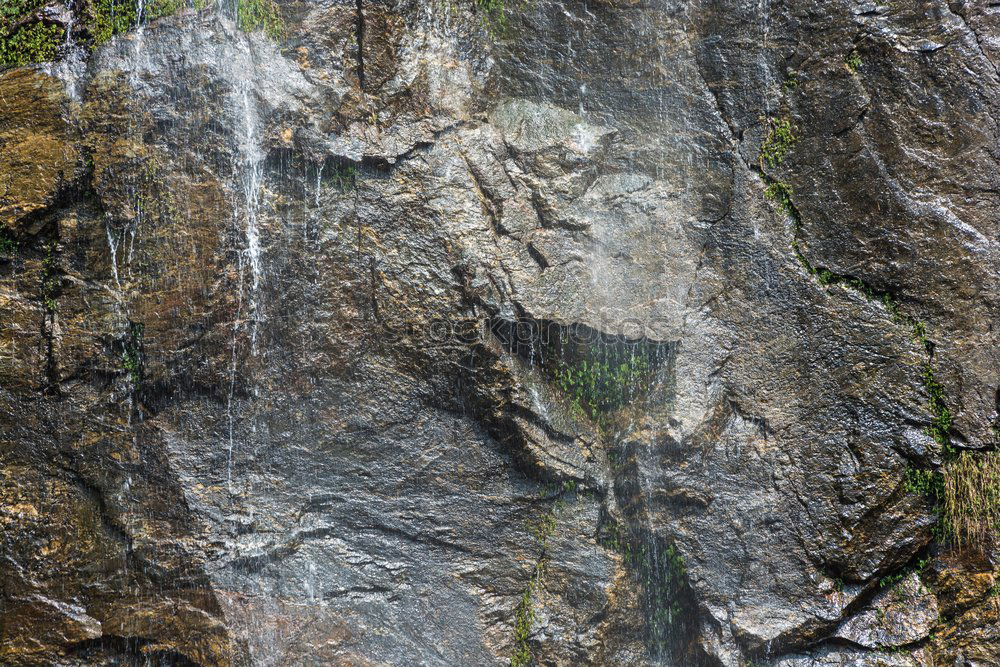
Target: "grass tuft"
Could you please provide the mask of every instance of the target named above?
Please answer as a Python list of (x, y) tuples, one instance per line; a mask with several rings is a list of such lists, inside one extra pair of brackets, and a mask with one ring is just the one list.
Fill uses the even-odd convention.
[(957, 547), (970, 546), (988, 548), (994, 544), (997, 531), (1000, 527), (1000, 451), (979, 452), (963, 451), (943, 467), (944, 502), (943, 507), (944, 520), (950, 528), (953, 539)]

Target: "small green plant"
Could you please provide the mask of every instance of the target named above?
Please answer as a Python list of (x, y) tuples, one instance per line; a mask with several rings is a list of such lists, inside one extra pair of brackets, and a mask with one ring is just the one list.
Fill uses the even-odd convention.
[(138, 11), (136, 0), (92, 0), (89, 6), (90, 18), (88, 25), (91, 37), (91, 48), (94, 49), (107, 42), (116, 35), (124, 33), (136, 25), (138, 18)]
[(529, 531), (535, 539), (540, 550), (540, 555), (533, 570), (532, 575), (514, 610), (513, 639), (514, 646), (510, 661), (511, 667), (528, 667), (533, 659), (529, 642), (532, 624), (535, 618), (534, 599), (535, 593), (541, 585), (547, 560), (546, 552), (548, 539), (556, 527), (555, 513), (549, 512), (542, 516), (537, 523), (529, 526)]
[(40, 22), (34, 22), (16, 30), (11, 34), (0, 37), (0, 67), (19, 67), (35, 63), (50, 61), (55, 59), (64, 36), (64, 31), (59, 25)]
[(9, 258), (15, 255), (18, 249), (18, 242), (11, 233), (5, 228), (0, 228), (0, 258)]
[(837, 282), (837, 275), (827, 269), (823, 268), (816, 271), (816, 276), (821, 285), (828, 286)]
[(666, 547), (665, 553), (667, 560), (667, 565), (671, 574), (671, 577), (679, 582), (687, 573), (685, 561), (682, 555), (675, 545), (671, 544)]
[(511, 667), (526, 667), (531, 664), (532, 656), (529, 642), (531, 626), (535, 617), (532, 598), (534, 587), (534, 580), (532, 580), (524, 591), (515, 609), (514, 634), (514, 648), (510, 662)]
[(938, 501), (943, 497), (944, 491), (944, 483), (943, 476), (939, 472), (932, 470), (928, 470), (912, 467), (908, 467), (904, 473), (903, 488), (909, 493), (926, 497), (934, 501)]
[(903, 485), (904, 490), (912, 494), (922, 496), (932, 503), (933, 512), (938, 519), (932, 528), (932, 534), (936, 540), (943, 542), (952, 539), (953, 533), (951, 520), (945, 513), (945, 499), (947, 491), (945, 487), (945, 478), (941, 471), (921, 469), (913, 467), (908, 467), (904, 474)]
[(927, 428), (927, 432), (941, 447), (946, 456), (950, 456), (955, 453), (950, 441), (950, 434), (952, 422), (952, 416), (945, 402), (944, 390), (941, 384), (936, 380), (934, 371), (930, 363), (925, 363), (922, 375), (924, 385), (929, 397), (929, 408), (933, 417), (931, 425)]
[(484, 24), (490, 33), (496, 35), (506, 34), (509, 28), (509, 17), (513, 6), (522, 7), (528, 4), (528, 0), (473, 0), (474, 6), (481, 16)]
[(764, 194), (766, 198), (778, 205), (781, 210), (797, 221), (798, 213), (792, 199), (793, 195), (793, 190), (791, 186), (786, 183), (779, 181), (775, 181), (766, 187)]
[(924, 570), (930, 562), (930, 558), (922, 558), (915, 563), (902, 568), (896, 572), (882, 577), (879, 581), (879, 588), (887, 588), (895, 585), (914, 572), (919, 576)]
[(185, 0), (148, 0), (144, 8), (142, 19), (145, 21), (150, 21), (174, 14), (185, 6)]
[(325, 180), (332, 183), (339, 191), (346, 193), (355, 189), (361, 174), (360, 170), (353, 164), (336, 164), (333, 171)]
[(208, 5), (208, 0), (154, 0), (146, 0), (145, 4), (137, 0), (90, 0), (87, 9), (88, 14), (86, 23), (90, 36), (91, 49), (96, 49), (116, 35), (125, 33), (143, 23), (151, 21), (173, 14), (189, 5), (197, 9), (201, 9)]
[(237, 24), (242, 31), (249, 32), (263, 31), (271, 39), (278, 40), (283, 39), (285, 32), (285, 26), (278, 6), (275, 0), (238, 0), (237, 13)]
[(127, 373), (134, 386), (138, 386), (142, 379), (143, 373), (142, 340), (144, 332), (144, 325), (140, 323), (130, 323), (128, 333), (123, 345), (121, 356), (121, 362), (123, 370)]
[(759, 161), (762, 170), (766, 167), (776, 167), (784, 161), (792, 147), (798, 140), (795, 134), (790, 120), (770, 118), (768, 122), (768, 130), (761, 145)]
[(529, 527), (529, 531), (540, 545), (544, 547), (547, 542), (548, 538), (554, 530), (556, 525), (556, 520), (554, 514), (547, 513), (535, 524)]
[(863, 65), (862, 59), (856, 49), (853, 49), (845, 58), (845, 66), (852, 74), (856, 74), (861, 66)]
[(644, 356), (630, 355), (622, 359), (598, 360), (585, 358), (571, 365), (561, 361), (554, 372), (557, 386), (569, 395), (574, 410), (585, 413), (594, 418), (624, 406), (649, 384), (651, 373), (649, 361)]
[(122, 365), (125, 371), (127, 372), (134, 382), (138, 383), (140, 365), (140, 361), (137, 353), (127, 348), (122, 354)]
[(789, 71), (786, 75), (783, 85), (784, 89), (789, 92), (795, 89), (798, 85), (798, 77), (797, 73), (793, 71)]
[(29, 13), (39, 8), (45, 4), (45, 0), (5, 0), (0, 6), (0, 28), (7, 29), (15, 22), (24, 17)]
[(57, 300), (61, 284), (59, 274), (57, 252), (58, 247), (56, 241), (51, 241), (45, 247), (45, 254), (42, 259), (42, 273), (41, 296), (43, 304), (49, 313), (54, 313), (57, 306)]

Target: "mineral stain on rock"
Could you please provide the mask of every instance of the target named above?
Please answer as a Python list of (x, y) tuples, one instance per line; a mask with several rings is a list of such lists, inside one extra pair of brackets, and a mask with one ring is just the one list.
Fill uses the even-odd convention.
[(0, 9), (0, 665), (775, 665), (1000, 665), (996, 524), (1000, 511), (998, 432), (1000, 248), (996, 12), (984, 3), (509, 0), (8, 0)]

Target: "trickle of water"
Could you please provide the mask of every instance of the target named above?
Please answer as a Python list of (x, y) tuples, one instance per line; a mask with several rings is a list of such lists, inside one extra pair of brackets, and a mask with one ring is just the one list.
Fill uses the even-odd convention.
[(249, 84), (239, 92), (243, 123), (243, 135), (239, 144), (241, 177), (245, 208), (244, 215), (244, 228), (246, 245), (245, 254), (250, 271), (249, 302), (251, 334), (251, 349), (255, 352), (256, 346), (259, 304), (258, 299), (262, 272), (261, 265), (261, 248), (258, 221), (259, 198), (261, 185), (263, 157), (257, 130), (258, 120), (255, 107), (251, 99)]
[[(262, 249), (259, 219), (264, 162), (266, 155), (262, 142), (261, 123), (252, 84), (259, 79), (252, 45), (246, 41), (233, 62), (233, 91), (228, 102), (235, 121), (233, 129), (237, 168), (235, 178), (241, 201), (235, 203), (233, 209), (234, 223), (237, 228), (242, 227), (243, 248), (238, 257), (239, 276), (237, 314), (234, 322), (229, 394), (227, 402), (228, 434), (226, 486), (233, 493), (234, 452), (236, 445), (236, 420), (233, 403), (235, 398), (237, 367), (239, 361), (238, 342), (241, 328), (248, 324), (250, 340), (249, 357), (255, 357), (258, 352), (258, 331), (261, 320), (261, 285), (263, 276)], [(248, 40), (253, 39), (238, 32), (239, 39)], [(255, 425), (251, 426), (251, 433), (255, 432)]]
[(118, 246), (119, 244), (115, 237), (111, 227), (110, 221), (106, 221), (105, 225), (105, 229), (110, 251), (112, 273), (115, 283), (119, 290), (121, 289), (118, 267)]

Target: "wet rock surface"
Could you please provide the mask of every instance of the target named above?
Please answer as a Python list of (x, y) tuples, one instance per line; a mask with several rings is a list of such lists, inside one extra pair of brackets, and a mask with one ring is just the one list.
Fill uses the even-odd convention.
[[(57, 63), (0, 71), (0, 526), (0, 661), (4, 664), (495, 664), (834, 665), (995, 664), (1000, 647), (992, 554), (935, 540), (935, 508), (905, 484), (907, 470), (941, 465), (925, 375), (931, 364), (954, 417), (951, 439), (959, 447), (991, 448), (998, 422), (996, 148), (997, 57), (988, 36), (994, 11), (983, 3), (535, 1), (496, 26), (470, 3), (350, 2), (279, 2), (284, 35), (247, 32), (224, 9), (187, 7), (91, 48), (64, 46)], [(780, 159), (767, 160), (770, 130), (786, 121), (793, 135)], [(764, 197), (776, 183), (791, 193), (793, 215)], [(904, 317), (924, 323), (931, 346), (921, 345)], [(892, 298), (871, 300), (848, 277)]]

